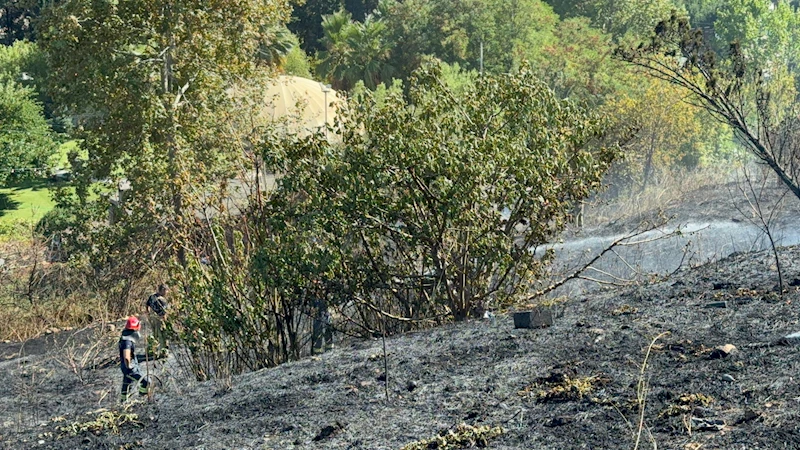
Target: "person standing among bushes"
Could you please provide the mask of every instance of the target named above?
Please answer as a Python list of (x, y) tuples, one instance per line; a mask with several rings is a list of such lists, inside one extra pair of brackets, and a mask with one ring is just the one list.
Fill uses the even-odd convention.
[(315, 281), (313, 284), (313, 302), (314, 316), (312, 326), (312, 346), (311, 351), (312, 355), (321, 353), (334, 348), (332, 322), (328, 309), (327, 300), (327, 294), (321, 282)]
[(168, 347), (165, 334), (163, 327), (163, 321), (167, 314), (168, 304), (166, 298), (168, 287), (161, 283), (157, 288), (157, 292), (149, 296), (146, 302), (146, 310), (149, 323), (152, 329), (153, 335), (159, 346), (159, 352), (165, 351)]
[(120, 365), (123, 376), (120, 401), (125, 402), (128, 398), (131, 384), (138, 383), (139, 387), (139, 395), (146, 395), (148, 392), (149, 380), (142, 376), (135, 353), (135, 342), (139, 339), (140, 321), (136, 316), (131, 316), (127, 320), (119, 341), (118, 345), (120, 357)]

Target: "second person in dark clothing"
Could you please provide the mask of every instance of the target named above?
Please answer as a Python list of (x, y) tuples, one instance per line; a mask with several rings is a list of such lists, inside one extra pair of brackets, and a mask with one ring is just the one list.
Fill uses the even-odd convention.
[(157, 292), (149, 296), (145, 305), (148, 318), (148, 322), (152, 328), (153, 337), (155, 338), (159, 345), (158, 351), (165, 351), (168, 347), (163, 325), (163, 321), (167, 315), (168, 305), (166, 298), (168, 287), (161, 283), (157, 288)]

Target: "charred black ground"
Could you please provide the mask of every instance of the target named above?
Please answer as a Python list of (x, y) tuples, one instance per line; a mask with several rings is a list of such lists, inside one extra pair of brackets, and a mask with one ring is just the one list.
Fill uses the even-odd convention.
[[(775, 262), (770, 252), (742, 253), (631, 287), (602, 290), (569, 299), (557, 308), (553, 327), (535, 330), (515, 329), (509, 314), (388, 338), (388, 401), (381, 340), (350, 342), (323, 355), (232, 378), (230, 391), (221, 383), (188, 381), (172, 360), (156, 362), (150, 367), (165, 382), (152, 403), (136, 403), (123, 410), (116, 405), (120, 371), (113, 362), (115, 334), (101, 327), (56, 333), (25, 343), (0, 343), (0, 448), (19, 449), (129, 448), (276, 449), (398, 449), (462, 425), (503, 427), (503, 434), (488, 441), (488, 449), (633, 449), (638, 433), (642, 397), (645, 401), (640, 448), (699, 449), (757, 449), (800, 448), (800, 344), (783, 338), (800, 330), (800, 247), (787, 247), (779, 251), (788, 291), (778, 296)], [(89, 352), (85, 362), (80, 358), (98, 338), (103, 342), (103, 352)], [(100, 431), (79, 431), (80, 425), (95, 421)], [(120, 425), (117, 430), (102, 426), (103, 420)], [(640, 373), (649, 347), (650, 351), (643, 377)]]

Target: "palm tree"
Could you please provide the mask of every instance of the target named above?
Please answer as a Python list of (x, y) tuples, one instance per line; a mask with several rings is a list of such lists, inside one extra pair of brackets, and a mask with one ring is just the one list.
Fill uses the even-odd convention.
[(395, 71), (389, 61), (391, 46), (385, 38), (386, 26), (380, 18), (368, 15), (363, 23), (353, 21), (349, 12), (341, 11), (324, 17), (322, 23), (324, 35), (322, 41), (326, 50), (318, 53), (317, 73), (329, 81), (336, 90), (349, 90), (359, 81), (363, 81), (366, 87), (373, 89), (382, 82), (390, 80)]
[(348, 36), (348, 44), (352, 51), (352, 57), (344, 75), (346, 82), (352, 86), (359, 81), (363, 81), (367, 88), (374, 89), (381, 83), (385, 81), (390, 81), (395, 72), (394, 68), (389, 62), (391, 51), (391, 47), (385, 38), (386, 26), (380, 19), (375, 19), (373, 15), (368, 15), (363, 23), (355, 24), (356, 31)]
[(297, 39), (284, 25), (279, 26), (273, 26), (263, 30), (262, 35), (263, 36), (256, 55), (258, 59), (268, 65), (280, 67), (285, 57), (297, 44)]
[(326, 49), (317, 53), (318, 64), (316, 68), (319, 75), (329, 81), (335, 90), (344, 90), (342, 73), (344, 69), (351, 50), (348, 44), (348, 34), (353, 33), (354, 27), (350, 13), (343, 10), (341, 10), (333, 14), (323, 16), (322, 26), (323, 30), (323, 38), (320, 40)]

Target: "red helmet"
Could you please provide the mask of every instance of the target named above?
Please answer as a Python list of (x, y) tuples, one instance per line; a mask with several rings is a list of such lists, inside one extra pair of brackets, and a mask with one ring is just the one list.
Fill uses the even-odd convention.
[(140, 330), (140, 323), (139, 319), (135, 316), (132, 316), (127, 319), (125, 326), (126, 331), (127, 330), (132, 330), (136, 331)]

